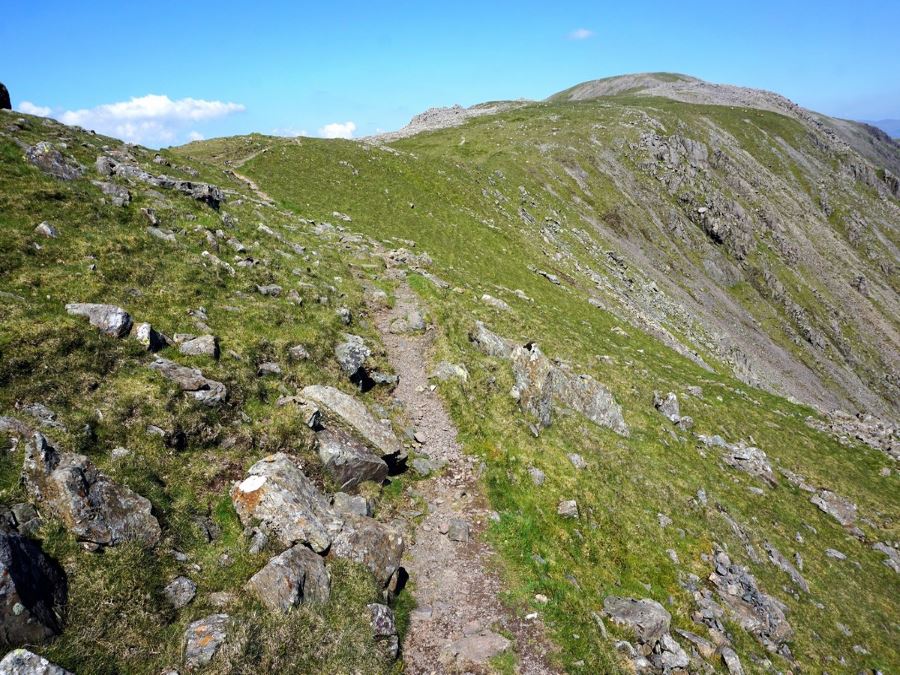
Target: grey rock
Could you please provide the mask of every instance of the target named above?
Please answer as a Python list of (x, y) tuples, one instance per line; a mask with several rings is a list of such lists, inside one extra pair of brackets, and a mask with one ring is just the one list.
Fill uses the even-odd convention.
[(353, 495), (343, 492), (338, 492), (334, 494), (332, 504), (334, 511), (340, 515), (349, 515), (347, 514), (369, 517), (373, 516), (373, 505), (372, 500), (360, 495)]
[(846, 499), (828, 490), (822, 489), (809, 500), (822, 511), (832, 517), (845, 527), (854, 527), (857, 517), (857, 507)]
[(332, 509), (328, 501), (305, 475), (294, 459), (281, 452), (261, 460), (250, 468), (247, 478), (234, 486), (231, 492), (232, 501), (243, 525), (250, 528), (258, 523), (261, 530), (287, 547), (300, 543), (309, 544), (317, 553), (327, 550), (335, 535), (341, 530), (342, 520)]
[(69, 303), (64, 307), (69, 314), (88, 318), (90, 324), (108, 335), (119, 338), (123, 338), (130, 332), (132, 325), (131, 316), (123, 309), (114, 305), (86, 303)]
[(257, 375), (261, 377), (269, 375), (279, 375), (283, 373), (281, 367), (278, 363), (272, 362), (264, 362), (259, 365), (257, 369)]
[(332, 430), (325, 429), (316, 434), (318, 455), (325, 468), (340, 486), (341, 490), (352, 489), (364, 481), (383, 482), (388, 473), (388, 467), (384, 460), (370, 451), (367, 446), (349, 434), (338, 429)]
[(847, 556), (843, 553), (835, 549), (827, 548), (824, 552), (826, 556), (836, 559), (841, 560), (846, 560)]
[(715, 644), (704, 638), (692, 632), (680, 629), (675, 629), (678, 634), (690, 642), (697, 650), (701, 657), (707, 660), (711, 660), (715, 656), (717, 649)]
[(729, 675), (745, 675), (739, 658), (736, 652), (731, 648), (727, 646), (723, 646), (720, 651), (721, 651), (722, 660), (727, 668)]
[(557, 509), (557, 514), (564, 518), (577, 519), (579, 516), (579, 512), (576, 500), (563, 500), (559, 502)]
[(352, 322), (352, 314), (349, 308), (343, 306), (338, 308), (335, 312), (341, 321), (345, 325), (350, 325)]
[(218, 342), (218, 338), (212, 335), (203, 335), (182, 342), (179, 346), (180, 353), (191, 356), (206, 356), (218, 359), (220, 355), (220, 351)]
[(390, 607), (377, 603), (373, 603), (366, 605), (370, 612), (370, 622), (375, 640), (386, 652), (391, 659), (395, 659), (399, 652), (399, 641), (394, 614)]
[(603, 613), (616, 623), (632, 630), (636, 638), (642, 643), (651, 645), (660, 640), (664, 635), (668, 634), (671, 616), (660, 603), (647, 599), (637, 599), (614, 596), (608, 596), (604, 601)]
[(62, 628), (61, 616), (67, 599), (67, 584), (65, 575), (60, 566), (44, 554), (38, 543), (14, 533), (0, 533), (0, 644), (8, 645), (41, 643), (61, 632)]
[(608, 427), (618, 434), (627, 437), (629, 433), (621, 408), (612, 395), (603, 385), (587, 375), (569, 374), (558, 368), (553, 375), (553, 391), (554, 403), (579, 413), (597, 425)]
[(34, 233), (49, 238), (57, 238), (59, 235), (58, 229), (46, 221), (44, 221), (35, 227)]
[(334, 351), (335, 356), (344, 373), (353, 381), (360, 376), (360, 371), (364, 369), (365, 362), (371, 355), (371, 351), (360, 336), (345, 333), (343, 341), (336, 345)]
[(289, 354), (292, 360), (299, 361), (306, 360), (310, 358), (310, 353), (304, 345), (295, 345), (289, 349)]
[(680, 409), (678, 400), (676, 394), (669, 392), (664, 399), (658, 392), (654, 392), (653, 399), (653, 404), (655, 408), (672, 422), (676, 422), (680, 417)]
[(263, 531), (258, 528), (250, 528), (249, 533), (249, 543), (248, 550), (251, 554), (255, 555), (263, 551), (268, 544), (268, 536)]
[(796, 568), (778, 550), (775, 546), (768, 542), (764, 542), (764, 547), (768, 554), (769, 559), (771, 563), (789, 575), (794, 583), (801, 588), (804, 592), (809, 593), (809, 587), (807, 582)]
[(156, 238), (168, 242), (176, 242), (176, 237), (175, 232), (170, 229), (159, 228), (154, 226), (148, 226), (146, 229), (147, 233)]
[(463, 543), (467, 542), (469, 538), (469, 525), (465, 520), (459, 519), (452, 519), (449, 523), (447, 535), (450, 540)]
[(481, 301), (485, 304), (495, 309), (503, 311), (511, 311), (511, 307), (504, 301), (488, 294), (483, 294), (481, 297)]
[(304, 388), (301, 392), (301, 397), (319, 406), (328, 418), (357, 435), (382, 458), (390, 457), (399, 459), (406, 458), (406, 453), (402, 445), (390, 428), (382, 424), (371, 414), (363, 403), (351, 396), (335, 388), (323, 385), (312, 385)]
[(543, 471), (535, 467), (529, 467), (528, 471), (532, 481), (535, 486), (540, 486), (544, 483), (545, 479), (545, 475)]
[(442, 381), (446, 381), (456, 379), (463, 382), (467, 382), (469, 377), (468, 371), (464, 365), (455, 364), (445, 361), (438, 362), (428, 378)]
[(313, 604), (322, 604), (328, 601), (330, 594), (330, 578), (322, 558), (304, 545), (296, 545), (271, 559), (266, 565), (249, 580), (247, 586), (270, 611), (286, 612), (302, 603)]
[(144, 322), (135, 325), (132, 335), (139, 343), (145, 346), (147, 350), (154, 353), (170, 345), (171, 341), (168, 337), (154, 329), (151, 324)]
[(56, 419), (56, 413), (41, 403), (33, 403), (20, 407), (21, 411), (31, 416), (43, 427), (65, 430), (65, 425), (60, 422)]
[(28, 493), (50, 513), (61, 521), (80, 540), (100, 545), (115, 545), (130, 541), (137, 541), (153, 546), (160, 540), (161, 532), (157, 519), (151, 515), (151, 504), (147, 499), (114, 482), (98, 471), (91, 461), (83, 455), (59, 452), (49, 444), (42, 434), (36, 433), (27, 448), (23, 469), (23, 477)]
[(884, 565), (890, 568), (895, 572), (900, 573), (900, 550), (882, 542), (878, 542), (872, 545), (873, 549), (882, 553), (887, 556), (883, 561)]
[(92, 183), (100, 189), (102, 193), (110, 197), (111, 203), (116, 206), (121, 207), (127, 206), (131, 201), (131, 194), (127, 189), (112, 182), (100, 181), (92, 181)]
[(514, 344), (490, 331), (482, 322), (477, 321), (473, 330), (470, 334), (470, 339), (478, 348), (482, 352), (490, 356), (506, 359), (511, 356)]
[(550, 426), (551, 420), (553, 389), (552, 375), (554, 368), (550, 361), (545, 357), (536, 344), (529, 343), (524, 346), (516, 347), (511, 354), (513, 373), (515, 377), (515, 382), (512, 392), (513, 397), (518, 401), (521, 409), (537, 418), (539, 424), (544, 427)]
[(73, 180), (80, 177), (85, 169), (73, 159), (65, 156), (49, 142), (42, 141), (27, 148), (25, 154), (27, 161), (46, 173), (62, 180)]
[(189, 670), (197, 670), (209, 664), (226, 640), (231, 626), (231, 620), (228, 614), (219, 614), (211, 615), (195, 621), (188, 626), (185, 633), (184, 665)]
[(218, 405), (225, 401), (227, 397), (227, 388), (220, 382), (206, 378), (199, 369), (191, 368), (177, 364), (161, 357), (156, 357), (155, 361), (149, 365), (150, 368), (159, 372), (165, 377), (175, 383), (186, 393), (203, 405), (213, 406)]
[(272, 284), (268, 285), (256, 285), (257, 292), (265, 296), (269, 296), (276, 297), (280, 296), (282, 292), (282, 287), (276, 284)]
[(192, 601), (196, 594), (197, 586), (193, 581), (184, 576), (178, 576), (163, 588), (163, 593), (170, 604), (176, 609), (181, 609)]
[(396, 530), (373, 519), (356, 516), (347, 516), (342, 531), (334, 538), (330, 554), (365, 565), (372, 573), (377, 581), (383, 586), (387, 586), (392, 577), (399, 568), (405, 544), (401, 533)]
[(571, 453), (567, 455), (570, 462), (576, 469), (581, 470), (586, 469), (588, 465), (586, 461), (580, 454), (575, 453)]
[(72, 673), (52, 663), (46, 659), (28, 650), (19, 648), (8, 652), (0, 662), (0, 675), (73, 675)]

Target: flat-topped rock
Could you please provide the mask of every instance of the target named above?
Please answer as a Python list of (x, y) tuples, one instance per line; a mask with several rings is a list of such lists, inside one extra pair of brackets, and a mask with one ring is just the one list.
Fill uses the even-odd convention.
[(383, 458), (388, 457), (401, 458), (406, 456), (405, 450), (399, 440), (390, 429), (375, 418), (361, 401), (333, 387), (322, 385), (312, 385), (304, 388), (301, 392), (302, 397), (319, 405), (335, 421), (354, 432)]
[(299, 544), (270, 559), (267, 564), (248, 581), (247, 586), (270, 611), (286, 612), (302, 603), (322, 604), (328, 601), (330, 594), (330, 578), (322, 558), (308, 547)]
[(383, 482), (388, 474), (388, 466), (381, 458), (371, 452), (368, 447), (349, 434), (338, 429), (324, 429), (316, 434), (317, 448), (320, 460), (342, 490), (352, 489), (364, 481)]
[(176, 383), (186, 393), (202, 404), (212, 406), (222, 403), (227, 397), (227, 388), (220, 382), (205, 377), (199, 369), (183, 366), (162, 357), (156, 357), (155, 361), (149, 365), (150, 368), (159, 372), (168, 379)]

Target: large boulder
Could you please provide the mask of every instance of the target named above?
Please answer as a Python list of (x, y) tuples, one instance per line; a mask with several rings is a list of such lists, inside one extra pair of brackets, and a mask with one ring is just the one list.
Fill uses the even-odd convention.
[(0, 83), (0, 110), (11, 110), (11, 101), (9, 93), (7, 87), (2, 83)]
[(554, 388), (552, 379), (555, 368), (551, 362), (543, 354), (537, 345), (533, 343), (529, 343), (523, 346), (516, 347), (511, 354), (513, 373), (516, 381), (511, 394), (517, 399), (522, 410), (536, 417), (541, 426), (546, 427), (551, 424), (552, 400)]
[(271, 559), (266, 565), (249, 580), (247, 586), (269, 610), (285, 612), (302, 603), (322, 604), (328, 601), (330, 594), (330, 579), (322, 558), (304, 545), (296, 545)]
[(365, 481), (383, 482), (388, 473), (388, 466), (382, 459), (371, 452), (367, 447), (352, 436), (340, 430), (331, 430), (325, 429), (316, 434), (318, 453), (325, 468), (340, 486), (341, 491), (351, 489)]
[(671, 616), (660, 603), (647, 599), (637, 599), (614, 596), (608, 596), (604, 601), (604, 614), (614, 622), (631, 630), (639, 642), (653, 644), (658, 641), (669, 632)]
[(181, 389), (203, 405), (213, 406), (222, 403), (227, 397), (227, 388), (220, 382), (206, 378), (199, 369), (182, 366), (162, 357), (156, 357), (155, 361), (149, 365), (150, 368), (160, 372), (163, 376), (177, 384)]
[(497, 335), (488, 329), (481, 321), (477, 321), (474, 328), (469, 335), (471, 341), (486, 355), (505, 359), (509, 358), (512, 353), (514, 347), (513, 343)]
[(67, 585), (64, 573), (57, 564), (45, 555), (37, 543), (14, 533), (2, 533), (0, 537), (0, 643), (6, 645), (37, 644), (61, 632), (61, 613), (66, 601)]
[(612, 395), (604, 386), (588, 375), (577, 375), (569, 374), (558, 368), (553, 379), (553, 394), (555, 403), (582, 414), (588, 419), (598, 425), (608, 427), (620, 435), (629, 436), (629, 430), (623, 416), (621, 408)]
[(366, 566), (382, 586), (387, 586), (393, 576), (399, 568), (405, 545), (402, 534), (396, 530), (371, 518), (347, 515), (343, 529), (332, 542), (331, 553), (335, 556), (348, 559)]
[(16, 649), (6, 654), (0, 662), (0, 675), (73, 675), (72, 673), (50, 662), (46, 659), (26, 649)]
[(80, 540), (100, 545), (115, 545), (130, 541), (136, 541), (153, 546), (159, 541), (161, 534), (159, 523), (151, 513), (151, 504), (147, 499), (116, 483), (100, 472), (88, 458), (82, 455), (60, 452), (51, 446), (42, 434), (35, 432), (32, 443), (27, 446), (23, 469), (24, 482), (29, 494), (51, 514), (60, 520)]
[(304, 388), (300, 393), (303, 398), (320, 406), (333, 421), (353, 432), (376, 452), (381, 458), (405, 459), (406, 454), (402, 444), (388, 426), (384, 425), (372, 415), (361, 401), (333, 387), (322, 385), (312, 385)]
[(275, 538), (287, 548), (296, 544), (307, 544), (317, 552), (323, 552), (329, 548), (335, 535), (341, 530), (342, 520), (332, 509), (328, 501), (305, 475), (294, 459), (283, 453), (277, 453), (261, 460), (251, 467), (247, 478), (234, 486), (231, 492), (232, 501), (243, 524), (247, 527), (254, 526), (257, 522), (264, 533)]
[(179, 347), (179, 351), (183, 354), (193, 356), (208, 356), (218, 360), (219, 356), (219, 348), (218, 339), (212, 335), (203, 335), (182, 342)]
[(93, 326), (99, 329), (104, 333), (113, 337), (122, 338), (128, 335), (132, 326), (132, 319), (128, 312), (117, 306), (106, 304), (84, 303), (70, 303), (65, 306), (66, 311), (71, 315), (86, 317)]
[(360, 336), (345, 333), (342, 341), (335, 346), (334, 353), (339, 364), (344, 372), (352, 382), (359, 384), (367, 379), (367, 374), (364, 367), (366, 361), (371, 355), (371, 351)]

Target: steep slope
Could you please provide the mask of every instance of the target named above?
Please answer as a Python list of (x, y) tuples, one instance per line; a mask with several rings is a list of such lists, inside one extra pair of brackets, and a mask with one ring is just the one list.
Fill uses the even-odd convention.
[[(442, 331), (432, 358), (466, 367), (467, 378), (440, 383), (465, 449), (484, 461), (484, 481), (497, 518), (487, 534), (501, 555), (513, 605), (542, 617), (560, 644), (564, 666), (571, 672), (610, 672), (642, 657), (614, 652), (614, 638), (635, 638), (601, 615), (616, 616), (615, 595), (660, 601), (672, 616), (672, 636), (699, 659), (721, 666), (733, 647), (749, 671), (830, 663), (838, 670), (896, 665), (896, 578), (885, 542), (896, 541), (896, 428), (839, 417), (827, 422), (816, 411), (769, 391), (819, 405), (879, 413), (896, 423), (898, 331), (897, 279), (898, 199), (890, 171), (871, 164), (812, 120), (768, 111), (630, 95), (588, 101), (536, 103), (385, 145), (308, 139), (222, 139), (177, 150), (198, 161), (226, 162), (246, 146), (270, 146), (241, 168), (282, 206), (315, 219), (347, 213), (354, 228), (390, 246), (404, 246), (412, 284)], [(623, 413), (628, 436), (606, 428), (612, 409), (593, 383), (604, 383)], [(752, 604), (732, 603), (727, 588), (741, 579)], [(674, 629), (704, 633), (712, 651)], [(681, 410), (671, 411), (665, 393), (675, 392)], [(818, 431), (834, 423), (836, 436)], [(860, 444), (856, 433), (881, 449)]]
[[(892, 169), (871, 163), (809, 115), (640, 95), (632, 84), (597, 99), (514, 104), (473, 116), (451, 114), (453, 125), (386, 142), (240, 137), (199, 142), (159, 153), (16, 113), (0, 113), (0, 422), (0, 553), (3, 566), (30, 555), (51, 589), (33, 602), (24, 576), (6, 576), (46, 633), (26, 639), (12, 602), (0, 607), (4, 642), (29, 648), (74, 672), (454, 672), (722, 672), (894, 670), (898, 665), (898, 342), (898, 194)], [(823, 414), (838, 406), (887, 420)], [(651, 76), (671, 85), (697, 82), (681, 76)]]

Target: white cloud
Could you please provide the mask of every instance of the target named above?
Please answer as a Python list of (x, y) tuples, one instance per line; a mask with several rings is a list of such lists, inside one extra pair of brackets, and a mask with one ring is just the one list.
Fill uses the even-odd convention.
[(308, 136), (310, 135), (306, 129), (298, 129), (290, 127), (284, 128), (276, 128), (272, 130), (272, 134), (277, 136), (291, 138), (302, 136)]
[[(95, 107), (59, 112), (58, 119), (63, 123), (87, 128), (131, 142), (152, 145), (161, 145), (175, 143), (179, 137), (197, 140), (204, 137), (196, 129), (186, 130), (197, 123), (219, 118), (245, 110), (245, 106), (236, 103), (188, 98), (173, 100), (165, 95), (150, 94), (124, 101), (100, 105)], [(45, 110), (49, 113), (49, 109), (34, 106), (35, 109)]]
[(352, 138), (353, 133), (357, 128), (356, 124), (351, 121), (343, 123), (337, 123), (337, 122), (325, 125), (318, 130), (321, 137), (328, 138), (340, 138), (347, 139)]
[(22, 101), (17, 108), (17, 110), (23, 113), (42, 117), (46, 117), (50, 115), (51, 111), (50, 107), (40, 106), (27, 101)]
[(189, 141), (200, 141), (205, 139), (205, 136), (201, 133), (195, 130), (193, 130), (188, 133), (187, 137)]
[(584, 40), (592, 37), (595, 35), (594, 31), (584, 28), (579, 28), (574, 30), (567, 35), (567, 39), (572, 40)]

